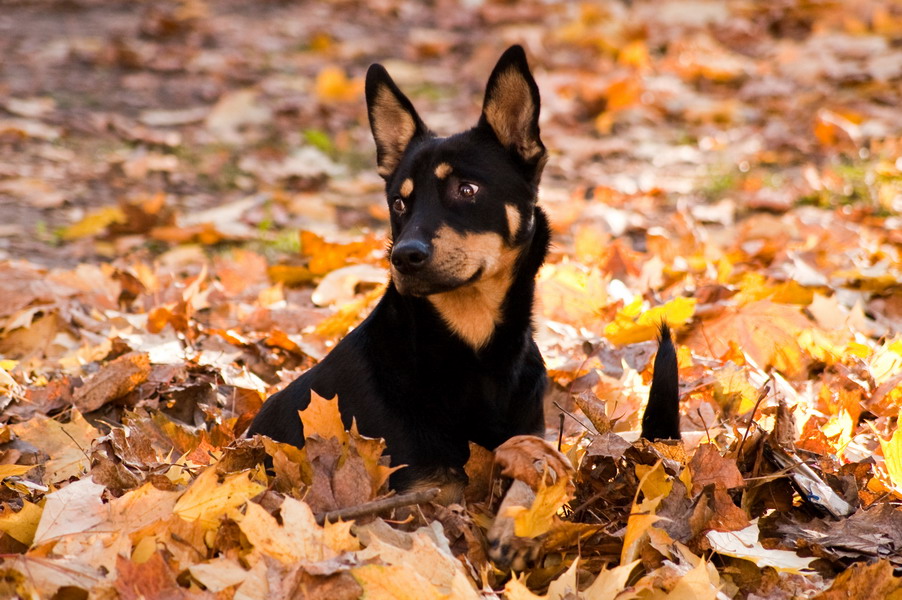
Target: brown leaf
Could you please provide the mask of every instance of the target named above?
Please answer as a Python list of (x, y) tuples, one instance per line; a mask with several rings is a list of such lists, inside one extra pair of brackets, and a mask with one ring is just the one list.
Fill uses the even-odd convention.
[(544, 485), (550, 485), (555, 482), (564, 479), (571, 480), (574, 470), (569, 460), (548, 442), (536, 436), (520, 435), (511, 438), (499, 446), (495, 452), (495, 460), (501, 467), (501, 474), (525, 482), (536, 491)]
[(333, 494), (338, 508), (342, 508), (359, 505), (374, 498), (372, 482), (363, 460), (354, 450), (339, 467), (332, 473), (332, 484)]
[(147, 598), (167, 598), (171, 599), (213, 597), (206, 593), (193, 593), (189, 595), (187, 591), (179, 586), (172, 571), (160, 552), (155, 552), (148, 560), (142, 563), (136, 563), (122, 556), (118, 557), (116, 566), (118, 574), (114, 586), (121, 600), (143, 600)]
[(872, 564), (856, 564), (839, 574), (829, 589), (816, 597), (816, 600), (869, 600), (875, 598), (896, 598), (902, 591), (902, 578), (894, 576), (892, 564), (885, 560), (880, 560)]
[(83, 386), (75, 390), (73, 401), (82, 413), (87, 413), (98, 409), (108, 402), (115, 400), (127, 394), (146, 381), (151, 371), (149, 354), (140, 352), (131, 352), (120, 357), (107, 364), (85, 382)]
[(621, 458), (624, 454), (632, 445), (620, 436), (610, 431), (594, 437), (586, 450), (588, 456), (594, 456), (609, 457), (615, 459)]
[(689, 464), (690, 471), (692, 478), (692, 495), (698, 494), (706, 485), (714, 484), (716, 489), (726, 490), (745, 486), (745, 482), (734, 460), (723, 457), (713, 444), (701, 444)]
[(588, 418), (598, 433), (603, 434), (611, 430), (611, 424), (606, 412), (604, 403), (596, 396), (590, 392), (584, 392), (573, 398), (576, 404)]
[(494, 454), (480, 445), (470, 442), (470, 456), (464, 468), (468, 481), (465, 491), (465, 496), (468, 502), (478, 502), (486, 499), (490, 491), (494, 462)]

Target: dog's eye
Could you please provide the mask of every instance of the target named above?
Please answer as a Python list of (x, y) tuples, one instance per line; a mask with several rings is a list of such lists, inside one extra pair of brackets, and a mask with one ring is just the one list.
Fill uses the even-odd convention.
[(395, 213), (399, 215), (403, 215), (407, 209), (406, 204), (403, 199), (399, 197), (395, 197), (392, 203), (392, 208)]
[(461, 197), (467, 198), (471, 198), (477, 194), (479, 188), (476, 184), (465, 182), (460, 184), (458, 191)]

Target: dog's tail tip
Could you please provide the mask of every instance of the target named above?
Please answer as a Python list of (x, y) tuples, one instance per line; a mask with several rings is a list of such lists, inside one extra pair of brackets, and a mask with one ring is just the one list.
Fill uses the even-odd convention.
[(652, 441), (660, 439), (680, 439), (679, 422), (679, 389), (677, 356), (670, 328), (665, 320), (659, 326), (658, 348), (647, 406), (642, 422), (642, 437)]

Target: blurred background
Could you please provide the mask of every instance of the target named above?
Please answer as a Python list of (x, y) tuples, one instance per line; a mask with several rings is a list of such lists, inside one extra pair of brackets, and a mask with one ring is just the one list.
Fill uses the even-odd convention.
[(672, 206), (682, 200), (700, 217), (727, 223), (749, 209), (782, 213), (801, 203), (886, 215), (899, 213), (902, 136), (902, 8), (898, 2), (778, 0), (772, 2), (681, 0), (605, 2), (454, 0), (412, 1), (253, 2), (152, 0), (135, 2), (85, 0), (6, 2), (0, 14), (0, 142), (0, 256), (28, 258), (52, 266), (140, 251), (156, 256), (179, 245), (262, 242), (270, 254), (297, 249), (297, 229), (328, 233), (382, 227), (386, 217), (362, 95), (362, 77), (370, 62), (383, 62), (433, 130), (446, 135), (476, 122), (487, 75), (498, 56), (510, 43), (524, 44), (542, 92), (542, 135), (551, 155), (541, 194), (564, 243), (578, 214), (598, 223), (615, 236), (635, 230), (637, 215), (603, 208)]

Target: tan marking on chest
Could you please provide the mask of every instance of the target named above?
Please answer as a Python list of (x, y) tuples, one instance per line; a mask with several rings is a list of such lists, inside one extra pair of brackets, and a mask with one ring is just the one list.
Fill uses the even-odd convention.
[(445, 179), (452, 171), (452, 167), (447, 163), (442, 162), (436, 167), (434, 172), (436, 177), (441, 180)]
[(406, 178), (402, 183), (400, 189), (400, 194), (404, 199), (409, 198), (412, 193), (414, 188), (414, 184), (411, 178)]
[(449, 265), (459, 279), (468, 279), (481, 268), (483, 273), (479, 280), (448, 292), (430, 295), (429, 299), (451, 331), (477, 351), (489, 342), (502, 316), (501, 308), (513, 277), (513, 265), (518, 251), (507, 246), (500, 235), (493, 233), (471, 234), (460, 234), (448, 228), (442, 228), (434, 243), (437, 259), (441, 261), (447, 255)]

